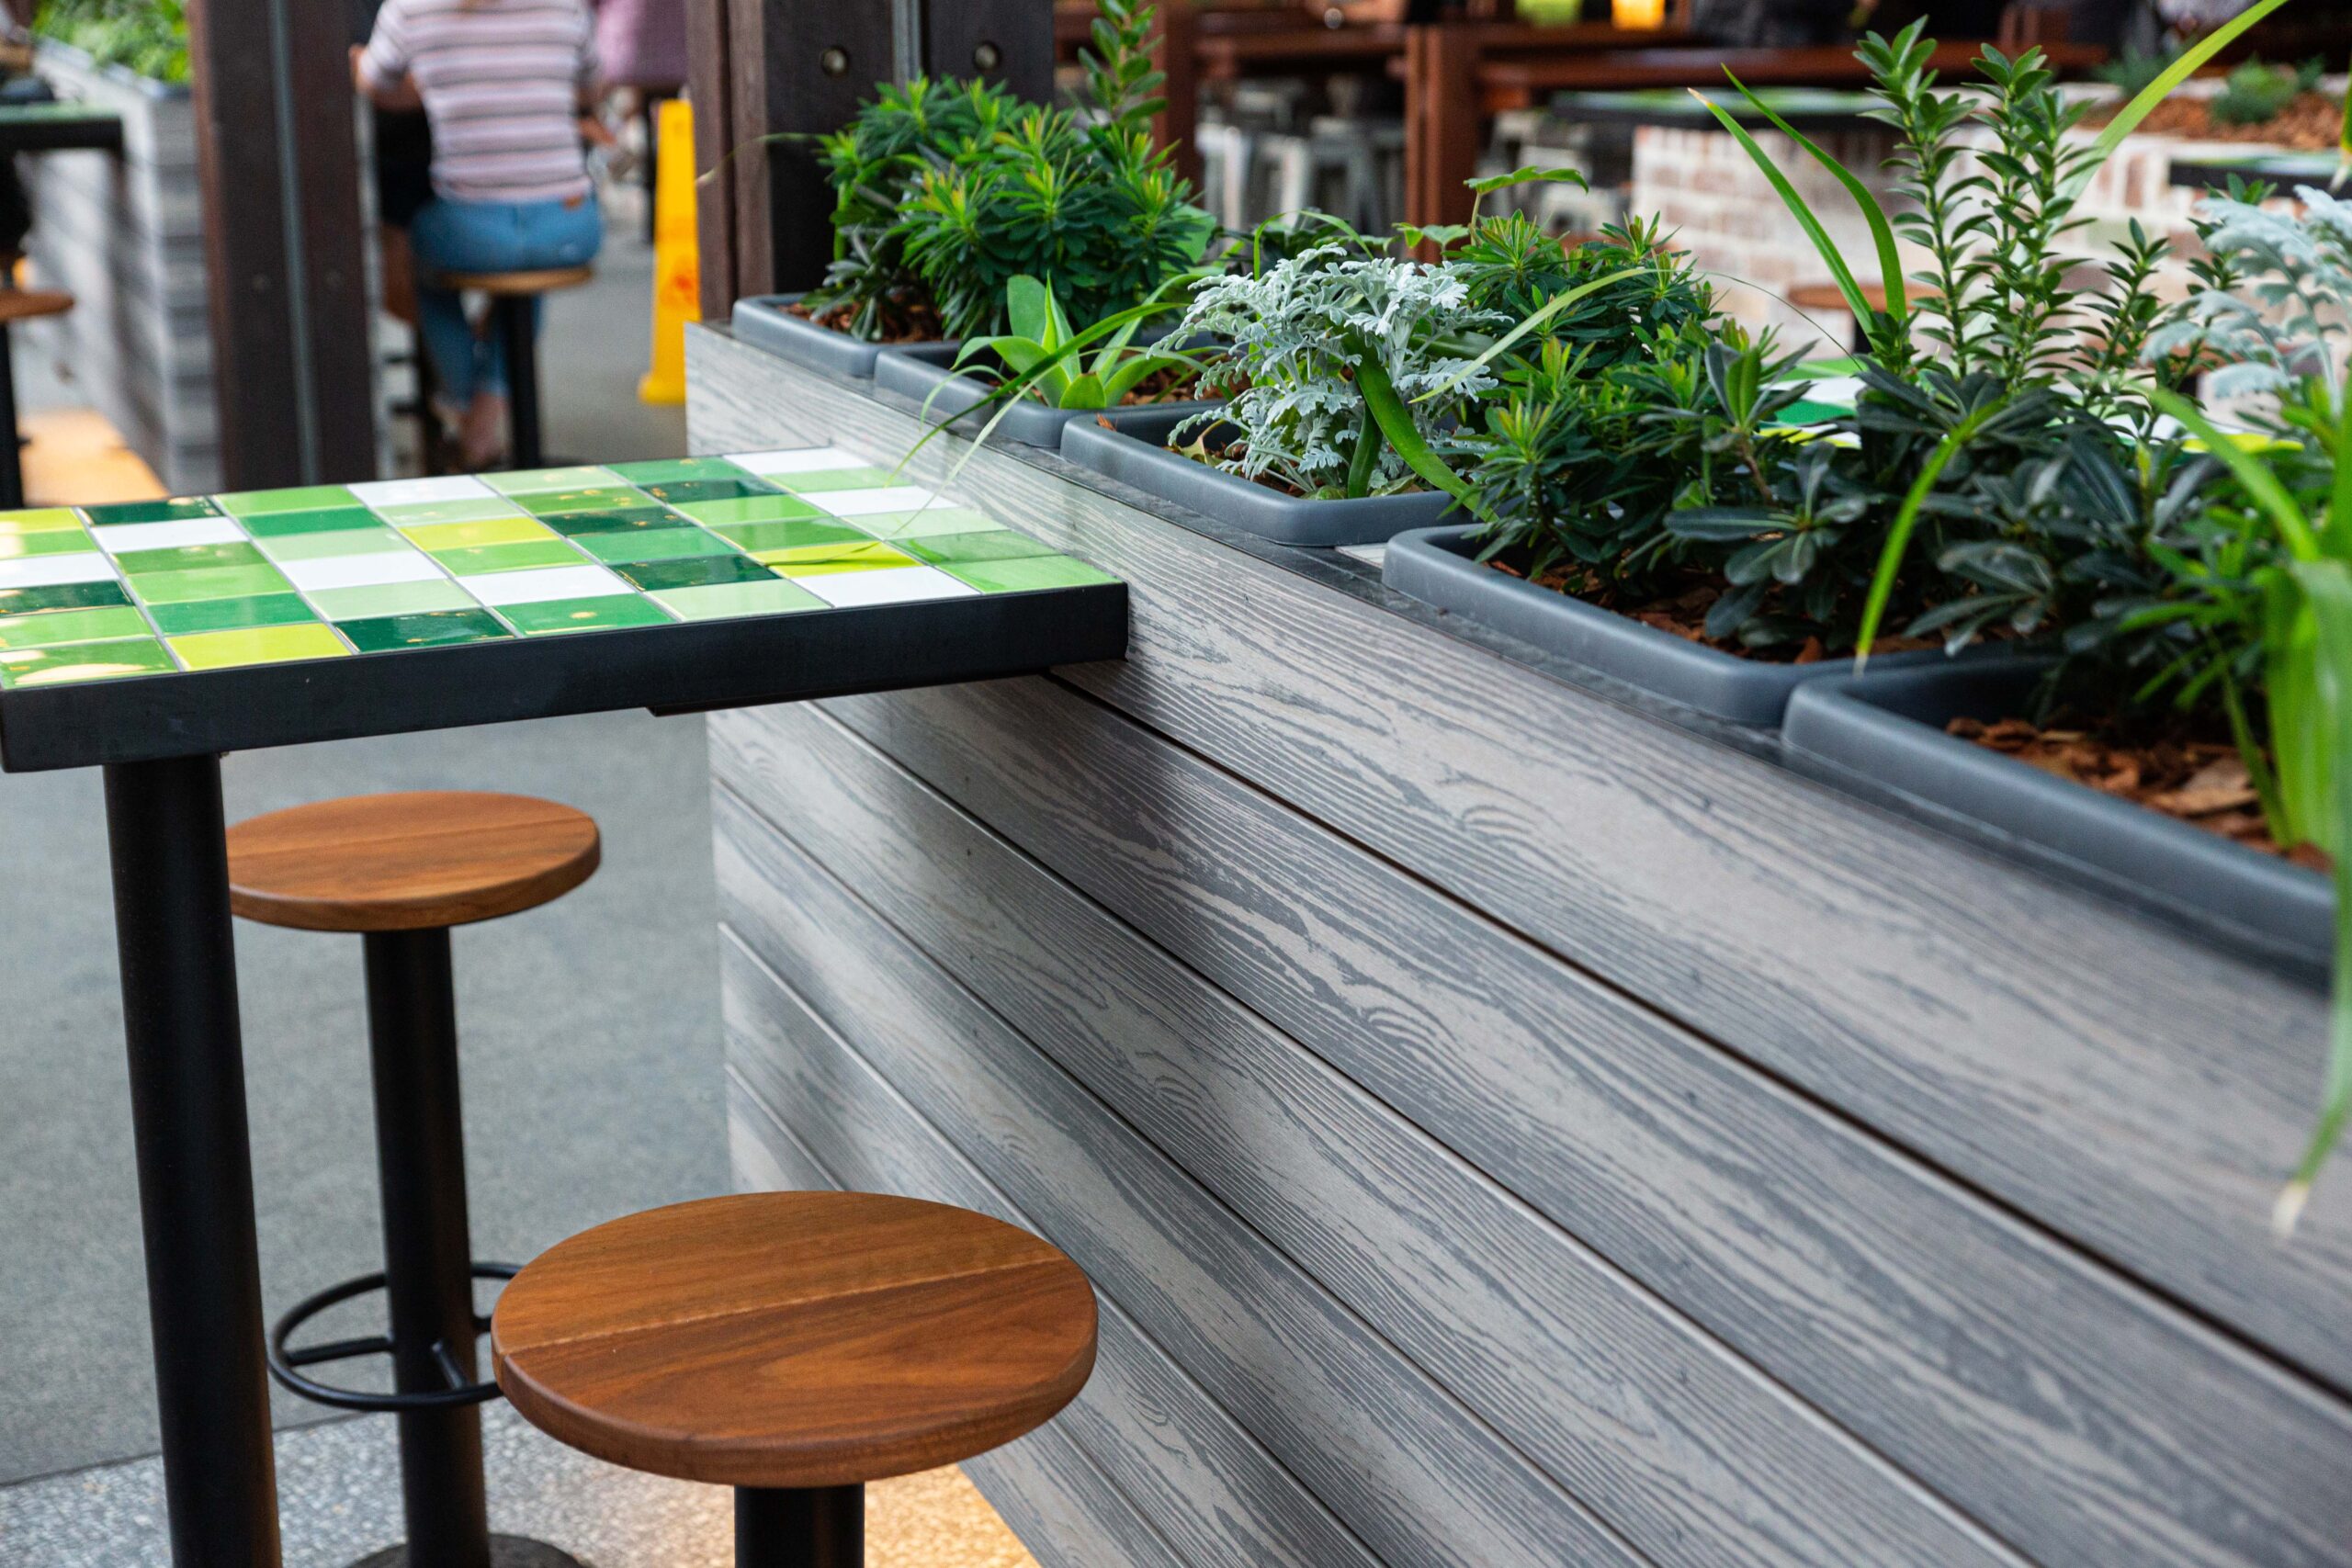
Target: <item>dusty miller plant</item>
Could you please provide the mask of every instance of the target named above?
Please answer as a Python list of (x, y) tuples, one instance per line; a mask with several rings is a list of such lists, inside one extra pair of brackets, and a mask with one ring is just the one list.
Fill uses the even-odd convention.
[[(1201, 378), (1204, 391), (1233, 394), (1227, 409), (1189, 421), (1178, 438), (1223, 422), (1241, 432), (1240, 449), (1216, 465), (1250, 479), (1271, 478), (1310, 496), (1384, 494), (1408, 487), (1416, 476), (1383, 437), (1352, 370), (1363, 356), (1378, 365), (1411, 410), (1424, 441), (1436, 439), (1454, 405), (1442, 400), (1416, 400), (1461, 375), (1469, 361), (1446, 346), (1449, 340), (1509, 323), (1504, 314), (1476, 309), (1462, 278), (1419, 262), (1358, 258), (1344, 243), (1316, 245), (1260, 270), (1205, 281), (1174, 336), (1217, 338), (1233, 345)], [(1449, 393), (1470, 398), (1496, 385), (1482, 368), (1453, 384)]]

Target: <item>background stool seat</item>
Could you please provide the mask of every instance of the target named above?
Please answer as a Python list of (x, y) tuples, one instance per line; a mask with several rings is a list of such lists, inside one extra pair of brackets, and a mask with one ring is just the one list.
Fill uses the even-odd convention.
[(593, 279), (593, 267), (584, 265), (580, 266), (485, 273), (446, 272), (435, 275), (433, 281), (439, 287), (464, 291), (477, 291), (502, 298), (532, 296), (582, 286)]
[(426, 930), (486, 920), (546, 904), (584, 882), (599, 865), (600, 841), (594, 819), (569, 807), (534, 797), (474, 792), (420, 792), (343, 798), (289, 808), (239, 823), (227, 835), (232, 910), (257, 922), (313, 931), (356, 932)]
[(74, 296), (67, 292), (49, 289), (21, 289), (0, 288), (0, 325), (65, 313), (75, 307)]
[(598, 1458), (639, 1471), (747, 1489), (843, 1488), (970, 1458), (1042, 1426), (1083, 1387), (1094, 1362), (1097, 1308), (1083, 1271), (1047, 1242), (990, 1217), (913, 1199), (841, 1192), (766, 1192), (688, 1202), (621, 1218), (560, 1244), (526, 1267), (499, 1299), (491, 1333), (496, 1378), (515, 1410), (551, 1436)]

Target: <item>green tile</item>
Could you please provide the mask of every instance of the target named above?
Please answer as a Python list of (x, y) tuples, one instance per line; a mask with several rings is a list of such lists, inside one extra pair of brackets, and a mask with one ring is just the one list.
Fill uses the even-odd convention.
[(631, 483), (640, 486), (703, 479), (741, 479), (748, 477), (745, 471), (719, 457), (691, 457), (681, 459), (640, 461), (612, 465), (613, 472)]
[(313, 512), (358, 506), (360, 502), (351, 491), (341, 485), (321, 485), (223, 494), (215, 498), (221, 511), (242, 518), (268, 514)]
[(611, 563), (675, 559), (705, 556), (735, 557), (736, 552), (728, 542), (695, 526), (681, 526), (581, 536), (572, 542), (597, 559)]
[(19, 535), (81, 530), (83, 525), (77, 514), (69, 508), (54, 507), (0, 512), (0, 535)]
[(347, 649), (330, 626), (313, 622), (306, 625), (282, 626), (254, 629), (218, 631), (169, 639), (173, 650), (191, 671), (277, 663), (347, 656)]
[(0, 560), (64, 554), (87, 553), (98, 548), (89, 534), (77, 526), (71, 530), (20, 534), (0, 533)]
[(84, 643), (0, 652), (0, 688), (28, 687), (172, 672), (175, 667), (161, 643), (151, 637)]
[(775, 480), (797, 493), (813, 494), (834, 491), (875, 489), (907, 484), (906, 480), (894, 478), (889, 470), (875, 467), (859, 467), (777, 476)]
[(542, 515), (537, 520), (556, 532), (571, 537), (635, 529), (671, 528), (681, 525), (678, 515), (662, 507), (647, 505), (599, 510), (594, 509)]
[(249, 567), (266, 564), (259, 550), (248, 542), (227, 542), (127, 552), (115, 558), (124, 574), (136, 578), (146, 575), (212, 568)]
[(401, 527), (430, 524), (478, 521), (518, 514), (520, 508), (513, 500), (492, 496), (447, 501), (388, 504), (376, 509), (383, 519)]
[(537, 635), (666, 624), (668, 618), (658, 605), (636, 594), (566, 599), (505, 606), (501, 611), (521, 632)]
[(401, 534), (381, 525), (324, 533), (299, 534), (266, 540), (261, 547), (269, 558), (278, 561), (311, 560), (355, 555), (381, 554), (401, 551), (408, 547)]
[(1049, 547), (1016, 531), (1000, 529), (935, 536), (904, 538), (895, 542), (907, 553), (931, 564), (989, 561), (1046, 556), (1057, 553)]
[(650, 591), (775, 580), (773, 573), (763, 566), (741, 556), (730, 555), (622, 564), (615, 566), (615, 571), (642, 591)]
[(676, 509), (706, 525), (737, 525), (778, 520), (817, 517), (823, 514), (815, 504), (786, 493), (769, 495), (686, 502)]
[(617, 477), (612, 468), (593, 465), (577, 466), (524, 470), (481, 476), (490, 487), (503, 493), (576, 490), (614, 485)]
[(136, 608), (125, 605), (107, 608), (62, 611), (0, 617), (0, 649), (37, 648), (149, 635), (147, 620)]
[(828, 518), (728, 525), (713, 528), (715, 534), (747, 551), (756, 552), (862, 541), (869, 536), (859, 530)]
[(1004, 592), (1112, 583), (1119, 581), (1111, 575), (1069, 557), (1050, 556), (1027, 558), (949, 564), (944, 570), (984, 592)]
[(771, 577), (764, 582), (743, 582), (681, 588), (654, 592), (650, 597), (686, 620), (716, 619), (826, 608), (825, 602), (786, 580)]
[(999, 520), (974, 509), (945, 504), (917, 511), (862, 515), (857, 520), (859, 525), (876, 537), (892, 539), (1000, 530), (1003, 525)]
[(549, 529), (535, 519), (521, 514), (472, 522), (411, 525), (401, 530), (418, 547), (434, 552), (462, 548), (548, 540), (554, 536)]
[(776, 493), (776, 486), (747, 476), (739, 478), (688, 479), (643, 485), (646, 492), (669, 504), (677, 505), (748, 498)]
[(150, 604), (278, 593), (290, 591), (291, 585), (277, 570), (265, 564), (165, 571), (131, 577), (131, 586), (141, 601)]
[(90, 523), (97, 526), (187, 519), (219, 515), (218, 510), (209, 498), (191, 497), (88, 506), (83, 509)]
[(578, 512), (623, 510), (648, 506), (650, 498), (642, 492), (628, 487), (585, 487), (516, 495), (516, 502), (535, 515), (543, 517)]
[(120, 583), (106, 581), (0, 589), (0, 615), (130, 604), (131, 601)]
[(754, 558), (788, 576), (800, 577), (914, 566), (920, 564), (910, 557), (878, 541), (863, 541), (757, 552)]
[(549, 537), (544, 540), (435, 551), (434, 558), (454, 575), (464, 577), (539, 567), (578, 565), (582, 559), (581, 553), (560, 539)]
[(207, 632), (260, 627), (313, 621), (317, 618), (300, 595), (291, 592), (245, 597), (214, 599), (153, 605), (152, 612), (157, 629), (168, 637)]
[(239, 519), (248, 534), (258, 539), (363, 530), (381, 530), (383, 521), (365, 507), (346, 507), (250, 516)]
[(341, 623), (339, 628), (361, 652), (389, 651), (401, 649), (455, 645), (507, 637), (512, 634), (488, 611), (475, 610), (399, 615)]
[(311, 603), (327, 619), (338, 622), (478, 608), (477, 601), (456, 583), (446, 580), (428, 581), (316, 591), (309, 595)]

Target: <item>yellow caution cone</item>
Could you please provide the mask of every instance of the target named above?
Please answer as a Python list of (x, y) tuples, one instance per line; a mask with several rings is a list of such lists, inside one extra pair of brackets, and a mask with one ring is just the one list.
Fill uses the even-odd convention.
[(659, 105), (655, 201), (655, 267), (653, 295), (651, 366), (639, 386), (639, 400), (649, 404), (681, 404), (685, 399), (684, 325), (699, 320), (698, 258), (691, 105), (682, 99), (669, 99)]

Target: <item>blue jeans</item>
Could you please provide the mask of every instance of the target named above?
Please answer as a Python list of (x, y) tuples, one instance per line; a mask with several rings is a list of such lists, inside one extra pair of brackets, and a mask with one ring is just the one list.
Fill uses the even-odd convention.
[[(504, 272), (584, 265), (597, 254), (604, 235), (598, 205), (592, 194), (571, 204), (553, 200), (521, 204), (462, 202), (435, 197), (418, 211), (410, 228), (421, 280), (444, 272)], [(503, 343), (497, 332), (478, 339), (456, 291), (420, 286), (418, 299), (420, 324), (442, 397), (463, 406), (480, 390), (503, 395), (508, 388)], [(538, 323), (539, 301), (529, 301), (535, 333)]]

